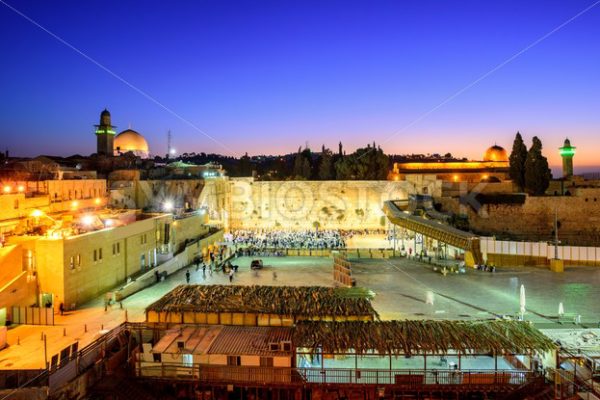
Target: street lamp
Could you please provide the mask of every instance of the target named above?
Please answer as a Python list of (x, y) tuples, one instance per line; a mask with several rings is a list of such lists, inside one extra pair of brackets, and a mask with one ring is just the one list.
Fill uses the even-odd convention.
[(82, 219), (83, 224), (87, 226), (91, 225), (94, 221), (94, 218), (90, 215), (85, 215)]
[(174, 206), (172, 201), (165, 201), (163, 204), (163, 209), (168, 212), (172, 211)]

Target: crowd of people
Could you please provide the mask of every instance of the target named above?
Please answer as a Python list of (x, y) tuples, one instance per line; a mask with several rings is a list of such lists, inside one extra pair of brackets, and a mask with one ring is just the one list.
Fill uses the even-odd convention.
[(250, 247), (257, 249), (334, 249), (345, 248), (346, 244), (344, 238), (338, 230), (309, 230), (297, 231), (275, 230), (238, 230), (229, 234), (225, 239), (237, 246)]

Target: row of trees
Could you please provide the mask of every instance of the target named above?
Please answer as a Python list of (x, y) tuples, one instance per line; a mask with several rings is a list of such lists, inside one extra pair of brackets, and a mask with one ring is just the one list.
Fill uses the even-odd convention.
[(294, 179), (303, 179), (330, 180), (334, 179), (343, 180), (385, 180), (387, 176), (390, 166), (388, 156), (384, 154), (383, 150), (374, 143), (366, 147), (357, 149), (354, 153), (347, 155), (343, 152), (342, 145), (340, 142), (338, 153), (334, 154), (331, 150), (323, 146), (319, 154), (313, 154), (310, 149), (306, 148), (303, 151), (300, 147), (295, 155), (291, 177)]
[(523, 141), (521, 134), (517, 131), (509, 161), (510, 168), (509, 173), (511, 178), (521, 189), (532, 195), (543, 195), (548, 187), (551, 179), (551, 174), (546, 157), (542, 156), (542, 143), (537, 136), (533, 137), (531, 146), (529, 151)]

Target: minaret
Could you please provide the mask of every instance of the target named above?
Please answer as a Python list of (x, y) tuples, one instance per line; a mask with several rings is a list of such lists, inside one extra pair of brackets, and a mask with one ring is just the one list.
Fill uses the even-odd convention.
[(573, 157), (575, 153), (575, 147), (571, 146), (569, 139), (565, 139), (563, 147), (559, 148), (559, 154), (561, 155), (562, 159), (563, 178), (569, 178), (573, 176)]
[(115, 133), (114, 126), (111, 125), (111, 117), (110, 112), (105, 108), (101, 113), (100, 117), (100, 121), (99, 125), (95, 125), (96, 129), (95, 132), (97, 136), (97, 154), (109, 155), (110, 156), (114, 155), (113, 142)]

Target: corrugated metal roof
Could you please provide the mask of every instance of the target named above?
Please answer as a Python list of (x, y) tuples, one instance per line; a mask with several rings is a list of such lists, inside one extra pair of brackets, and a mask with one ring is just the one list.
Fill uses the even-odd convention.
[[(235, 326), (225, 326), (209, 348), (208, 354), (245, 355), (272, 356), (280, 356), (293, 354), (290, 346), (290, 351), (284, 351), (281, 346), (281, 342), (291, 342), (292, 336), (292, 328), (286, 327), (257, 327)], [(279, 350), (275, 351), (271, 350), (270, 343), (276, 343), (280, 345)]]
[[(194, 354), (206, 354), (213, 342), (218, 336), (225, 326), (217, 325), (208, 325), (206, 326), (179, 326), (168, 330), (165, 334), (153, 348), (152, 352), (156, 353), (179, 354), (177, 353)], [(183, 342), (183, 348), (179, 348), (179, 342)]]

